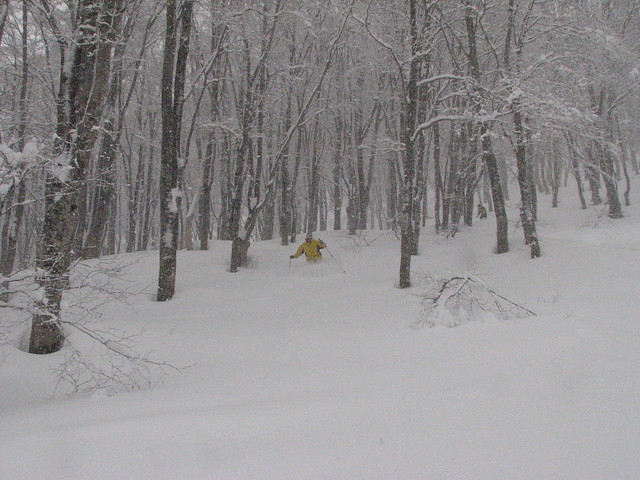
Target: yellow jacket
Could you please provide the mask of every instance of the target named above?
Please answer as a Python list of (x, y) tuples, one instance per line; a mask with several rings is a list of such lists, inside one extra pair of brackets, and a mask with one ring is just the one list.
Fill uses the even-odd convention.
[(325, 248), (327, 246), (321, 241), (314, 239), (310, 241), (305, 241), (301, 244), (293, 258), (297, 258), (303, 253), (305, 254), (308, 262), (316, 261), (322, 258), (320, 251), (321, 248)]

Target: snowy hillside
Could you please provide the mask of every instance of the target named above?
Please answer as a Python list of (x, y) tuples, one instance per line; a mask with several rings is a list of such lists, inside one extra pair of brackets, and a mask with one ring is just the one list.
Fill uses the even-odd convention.
[[(634, 206), (626, 208), (623, 220), (610, 221), (599, 206), (581, 212), (573, 195), (563, 190), (560, 209), (548, 209), (549, 199), (541, 196), (539, 231), (544, 257), (532, 261), (516, 226), (516, 201), (511, 201), (510, 253), (492, 255), (495, 239), (494, 216), (448, 239), (425, 228), (421, 240), (421, 254), (413, 259), (413, 289), (396, 289), (400, 245), (392, 232), (369, 232), (353, 239), (343, 232), (321, 233), (335, 259), (326, 254), (322, 264), (309, 267), (302, 258), (288, 262), (296, 246), (282, 247), (276, 241), (253, 244), (251, 266), (234, 275), (227, 272), (230, 244), (214, 241), (210, 251), (179, 252), (178, 291), (173, 302), (154, 303), (157, 252), (127, 255), (103, 261), (126, 265), (113, 288), (131, 292), (118, 303), (109, 297), (103, 316), (91, 328), (135, 333), (135, 351), (170, 367), (150, 367), (129, 391), (110, 386), (68, 397), (68, 383), (57, 384), (51, 369), (59, 367), (70, 349), (45, 357), (30, 356), (18, 349), (26, 324), (16, 327), (0, 353), (0, 479), (297, 479), (432, 479), (640, 479), (640, 229), (639, 196), (635, 185)], [(505, 320), (491, 313), (425, 317), (430, 303), (423, 298), (432, 279), (468, 275), (511, 301), (537, 314)], [(102, 369), (100, 353), (79, 331), (68, 329), (71, 345), (78, 348), (84, 361)]]

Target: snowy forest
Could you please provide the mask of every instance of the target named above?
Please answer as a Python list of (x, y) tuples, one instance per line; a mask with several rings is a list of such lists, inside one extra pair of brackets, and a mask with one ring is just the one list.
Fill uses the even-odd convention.
[[(4, 298), (11, 292), (11, 278), (16, 272), (35, 271), (45, 296), (35, 314), (31, 352), (57, 351), (62, 334), (55, 324), (69, 271), (76, 260), (139, 250), (159, 249), (158, 301), (170, 300), (174, 293), (178, 249), (209, 249), (209, 239), (231, 240), (230, 273), (246, 264), (251, 241), (279, 238), (285, 246), (303, 231), (386, 229), (396, 230), (401, 241), (399, 287), (409, 287), (411, 256), (418, 253), (420, 229), (429, 226), (454, 236), (461, 224), (472, 225), (476, 208), (495, 212), (497, 254), (508, 252), (510, 242), (523, 241), (530, 246), (532, 259), (542, 255), (536, 228), (537, 192), (552, 193), (555, 202), (563, 182), (576, 181), (581, 205), (607, 203), (611, 219), (623, 216), (623, 203), (629, 204), (630, 175), (638, 174), (639, 7), (637, 1), (592, 0), (230, 1), (35, 0), (10, 3), (4, 0), (0, 18), (3, 82), (0, 94), (2, 153), (1, 260)], [(505, 200), (518, 197), (523, 238), (510, 239)]]
[[(554, 205), (562, 185), (575, 181), (582, 208), (606, 202), (610, 218), (623, 217), (623, 204), (629, 204), (630, 175), (638, 175), (639, 9), (637, 0), (348, 0), (198, 1), (48, 0), (2, 1), (0, 32), (3, 78), (0, 94), (1, 176), (0, 232), (3, 298), (12, 291), (12, 277), (33, 270), (45, 294), (34, 317), (31, 352), (57, 351), (62, 335), (55, 322), (71, 266), (79, 259), (158, 248), (160, 261), (157, 301), (170, 300), (174, 293), (178, 249), (209, 249), (209, 239), (231, 240), (230, 273), (247, 264), (250, 242), (278, 238), (285, 246), (301, 232), (379, 229), (396, 231), (401, 240), (399, 287), (409, 287), (411, 257), (419, 252), (419, 229), (427, 227), (454, 237), (461, 225), (472, 225), (477, 208), (495, 213), (496, 254), (508, 252), (510, 243), (525, 241), (533, 259), (543, 254), (536, 230), (537, 192), (552, 193)], [(522, 234), (510, 234), (504, 202), (517, 197)]]
[[(1, 424), (1, 478), (282, 478), (352, 479), (449, 478), (639, 478), (638, 423), (638, 274), (640, 159), (640, 0), (0, 0), (0, 406), (10, 413)], [(123, 418), (174, 440), (165, 464), (152, 461), (167, 454), (166, 446), (146, 443), (153, 456), (134, 457), (136, 436), (102, 432)], [(292, 256), (307, 234), (327, 240), (321, 265), (308, 265)], [(141, 396), (43, 410), (52, 391), (90, 402), (112, 400), (123, 391)], [(24, 452), (32, 449), (33, 417), (52, 439), (36, 460)], [(76, 438), (57, 422), (66, 417), (85, 426)], [(458, 419), (445, 425), (422, 411), (426, 398), (439, 418)], [(198, 450), (201, 443), (223, 453), (215, 460)], [(72, 451), (90, 453), (75, 463), (61, 460)], [(489, 424), (496, 434), (488, 445), (479, 440)], [(528, 443), (520, 426), (538, 424)], [(472, 324), (455, 335), (441, 328)], [(198, 429), (203, 423), (216, 432), (215, 440)], [(244, 462), (245, 448), (263, 453)], [(66, 436), (69, 451), (60, 454), (60, 438)], [(93, 457), (90, 445), (97, 439), (101, 455)], [(556, 402), (538, 416), (546, 398)], [(425, 440), (425, 430), (434, 431), (438, 440)], [(501, 465), (499, 449), (512, 455)], [(82, 407), (96, 423), (85, 424)], [(170, 411), (185, 416), (171, 424)], [(147, 417), (147, 404), (161, 413)], [(122, 460), (107, 460), (112, 448)]]

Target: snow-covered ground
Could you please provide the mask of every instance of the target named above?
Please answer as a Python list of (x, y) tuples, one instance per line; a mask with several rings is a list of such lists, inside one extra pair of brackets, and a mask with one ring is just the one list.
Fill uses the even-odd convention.
[[(603, 206), (579, 210), (575, 194), (564, 188), (559, 209), (548, 208), (549, 198), (541, 194), (539, 230), (544, 257), (531, 261), (516, 224), (518, 200), (511, 200), (510, 253), (494, 255), (495, 227), (493, 216), (448, 239), (427, 228), (422, 232), (420, 254), (412, 260), (414, 286), (406, 291), (396, 288), (400, 244), (392, 233), (370, 232), (352, 239), (343, 232), (321, 233), (335, 259), (326, 255), (321, 265), (310, 266), (301, 258), (288, 263), (297, 246), (281, 247), (277, 241), (252, 244), (251, 266), (234, 275), (227, 272), (230, 244), (214, 241), (210, 251), (179, 252), (177, 294), (172, 302), (154, 303), (157, 252), (141, 253), (106, 260), (123, 264), (129, 283), (120, 274), (117, 283), (134, 293), (121, 302), (109, 301), (93, 329), (134, 332), (137, 352), (179, 368), (149, 369), (150, 388), (142, 376), (133, 392), (107, 386), (69, 397), (66, 382), (57, 386), (53, 371), (69, 351), (42, 357), (30, 356), (18, 348), (27, 325), (14, 329), (0, 352), (0, 479), (261, 479), (393, 479), (550, 479), (640, 479), (640, 200), (638, 181), (623, 220), (608, 220)], [(470, 275), (501, 295), (538, 315), (505, 320), (491, 314), (474, 314), (454, 328), (445, 327), (445, 316), (426, 318), (424, 298), (430, 279)], [(79, 348), (83, 359), (102, 369), (98, 353), (80, 332), (69, 330), (71, 345)]]

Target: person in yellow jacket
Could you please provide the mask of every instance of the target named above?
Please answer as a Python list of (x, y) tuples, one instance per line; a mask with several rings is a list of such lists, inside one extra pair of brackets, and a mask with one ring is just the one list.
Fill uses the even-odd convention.
[(290, 259), (297, 258), (304, 253), (306, 257), (307, 262), (315, 262), (323, 258), (320, 250), (326, 247), (326, 244), (321, 240), (315, 240), (310, 232), (305, 236), (305, 240), (299, 247), (295, 255), (290, 255)]

